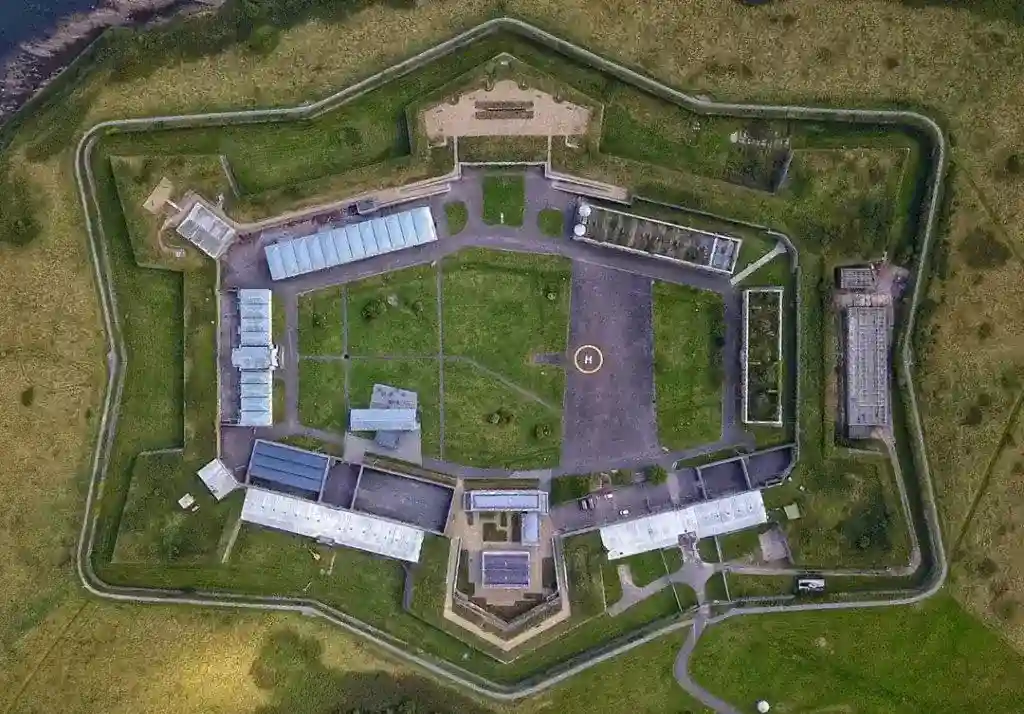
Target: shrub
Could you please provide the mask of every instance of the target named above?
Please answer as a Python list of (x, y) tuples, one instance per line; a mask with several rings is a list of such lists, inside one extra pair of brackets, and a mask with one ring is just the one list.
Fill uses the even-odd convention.
[(551, 436), (552, 430), (550, 424), (542, 423), (536, 425), (534, 429), (534, 437), (538, 440), (543, 440), (548, 438)]
[(361, 313), (365, 321), (372, 321), (380, 317), (386, 311), (387, 307), (386, 300), (382, 297), (377, 297), (364, 304)]
[(647, 469), (646, 474), (648, 481), (653, 484), (661, 484), (666, 482), (668, 478), (668, 473), (666, 469), (659, 465), (653, 465)]
[(977, 405), (972, 405), (968, 410), (961, 422), (962, 425), (967, 426), (977, 426), (981, 424), (983, 419), (983, 414), (981, 408)]
[(975, 228), (958, 247), (958, 251), (963, 257), (970, 268), (977, 269), (986, 269), (1002, 267), (1012, 256), (1010, 249), (989, 230)]
[(42, 225), (37, 218), (37, 212), (40, 207), (34, 188), (27, 177), (19, 173), (3, 171), (0, 175), (0, 242), (21, 246), (29, 244), (39, 235)]
[(262, 56), (267, 56), (275, 49), (279, 42), (280, 36), (276, 28), (268, 25), (262, 25), (254, 30), (250, 35), (245, 43), (248, 50), (255, 54)]
[(34, 386), (30, 386), (22, 391), (20, 397), (20, 401), (23, 406), (28, 407), (32, 405), (34, 401)]

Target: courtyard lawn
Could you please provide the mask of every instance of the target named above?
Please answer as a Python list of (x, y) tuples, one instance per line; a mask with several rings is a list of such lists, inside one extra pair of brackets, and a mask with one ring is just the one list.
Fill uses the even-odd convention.
[(417, 392), (421, 425), (423, 455), (439, 456), (440, 444), (440, 412), (439, 361), (435, 359), (411, 359), (389, 360), (356, 358), (348, 362), (349, 376), (349, 391), (352, 409), (368, 407), (373, 385), (379, 383)]
[(637, 586), (642, 587), (668, 574), (666, 562), (663, 558), (660, 549), (634, 555), (615, 562), (629, 567), (633, 582)]
[(428, 264), (368, 278), (346, 286), (348, 353), (355, 356), (422, 356), (437, 355), (439, 346), (436, 269)]
[(546, 236), (555, 238), (564, 236), (566, 233), (564, 213), (558, 209), (546, 208), (540, 211), (538, 217), (538, 226), (542, 234)]
[(484, 224), (493, 225), (522, 226), (525, 206), (525, 179), (522, 173), (487, 174), (483, 179), (482, 187), (483, 193), (483, 203), (482, 216)]
[(445, 355), (469, 357), (560, 409), (563, 402), (565, 372), (560, 367), (532, 364), (534, 355), (550, 353), (565, 354), (569, 312), (571, 269), (569, 260), (559, 257), (475, 249), (461, 251), (445, 259), (443, 266), (443, 344)]
[(298, 299), (298, 347), (300, 355), (310, 355), (314, 356), (333, 355), (339, 356), (344, 352), (343, 339), (343, 328), (342, 287), (332, 287), (301, 295)]
[(523, 395), (470, 364), (449, 359), (444, 364), (444, 441), (443, 456), (446, 460), (474, 466), (519, 469), (550, 467), (558, 463), (562, 431), (561, 414)]
[(299, 389), (298, 410), (299, 421), (304, 425), (343, 433), (347, 426), (347, 407), (345, 397), (345, 363), (340, 360), (323, 361), (301, 360), (299, 364)]
[(468, 210), (465, 203), (460, 201), (452, 201), (444, 204), (444, 208), (448, 229), (449, 235), (455, 235), (461, 232), (465, 227), (468, 221)]
[(1024, 668), (1024, 658), (966, 613), (945, 593), (916, 606), (848, 611), (772, 615), (736, 618), (706, 630), (691, 661), (691, 672), (702, 685), (735, 704), (765, 698), (780, 711), (854, 711), (864, 714), (941, 711), (974, 712), (1016, 712), (1024, 698), (1024, 678), (1007, 674)]
[(722, 363), (721, 348), (724, 337), (723, 304), (719, 294), (674, 284), (656, 282), (654, 288), (653, 320), (655, 356), (654, 363), (658, 433), (662, 445), (671, 449), (679, 449), (717, 440), (720, 436), (722, 423)]

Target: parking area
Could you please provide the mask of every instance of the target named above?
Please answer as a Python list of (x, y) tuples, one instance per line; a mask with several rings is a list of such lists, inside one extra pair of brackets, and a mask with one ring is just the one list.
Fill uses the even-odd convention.
[(655, 485), (643, 483), (611, 490), (607, 489), (589, 494), (594, 507), (586, 509), (582, 509), (579, 501), (573, 501), (561, 504), (551, 509), (550, 516), (553, 527), (561, 531), (575, 531), (607, 525), (617, 521), (628, 520), (673, 508), (672, 490), (668, 483)]
[(352, 502), (352, 509), (388, 518), (439, 533), (443, 532), (450, 512), (454, 491), (451, 487), (417, 478), (395, 474), (364, 466)]
[(355, 493), (359, 475), (359, 465), (336, 461), (329, 469), (322, 496), (322, 501), (331, 505), (343, 508), (351, 508), (353, 503)]
[(562, 460), (563, 470), (587, 471), (601, 462), (630, 457), (645, 458), (659, 453), (654, 403), (653, 365), (652, 286), (650, 278), (575, 260), (573, 266), (569, 344), (566, 369), (565, 426)]
[(747, 459), (747, 473), (752, 487), (761, 488), (767, 485), (776, 483), (792, 464), (795, 454), (794, 446), (785, 446), (752, 454)]
[(732, 459), (699, 468), (700, 476), (703, 481), (707, 497), (711, 499), (748, 490), (749, 486), (744, 473), (743, 459)]

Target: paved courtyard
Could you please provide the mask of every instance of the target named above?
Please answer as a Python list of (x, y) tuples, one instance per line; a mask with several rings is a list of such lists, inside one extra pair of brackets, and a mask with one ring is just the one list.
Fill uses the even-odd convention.
[(652, 281), (644, 276), (578, 261), (573, 263), (569, 341), (567, 364), (562, 464), (563, 470), (583, 472), (597, 467), (601, 462), (616, 458), (648, 458), (660, 455), (654, 406), (652, 305)]

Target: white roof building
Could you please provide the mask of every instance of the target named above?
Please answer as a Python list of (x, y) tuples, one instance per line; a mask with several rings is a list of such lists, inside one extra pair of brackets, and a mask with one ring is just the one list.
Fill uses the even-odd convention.
[(246, 492), (241, 517), (242, 521), (312, 538), (335, 545), (353, 548), (409, 562), (418, 562), (424, 537), (424, 530), (355, 512), (337, 509), (303, 499), (250, 487)]
[(215, 458), (199, 470), (197, 474), (209, 490), (216, 500), (220, 501), (231, 492), (241, 487), (241, 485), (227, 468), (220, 460)]
[(435, 241), (437, 237), (432, 215), (429, 207), (419, 207), (407, 211), (339, 227), (265, 246), (265, 254), (271, 278), (276, 281), (357, 261)]
[(197, 201), (192, 207), (187, 215), (176, 228), (177, 233), (187, 239), (210, 257), (217, 259), (224, 253), (234, 240), (236, 236), (235, 230), (226, 222), (201, 202)]
[(242, 426), (270, 426), (273, 422), (272, 372), (278, 366), (278, 348), (272, 344), (272, 295), (270, 289), (239, 289), (236, 294), (238, 311), (238, 345), (231, 350), (231, 364), (239, 370), (239, 410), (237, 423)]
[(755, 490), (693, 505), (680, 509), (656, 514), (603, 527), (600, 531), (602, 542), (607, 550), (609, 561), (645, 552), (677, 545), (680, 536), (687, 533), (694, 534), (698, 539), (735, 532), (767, 522), (767, 516), (761, 492)]

